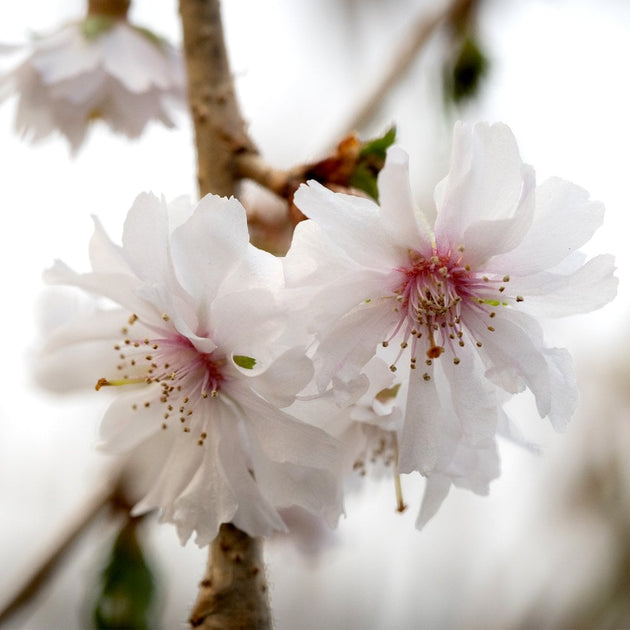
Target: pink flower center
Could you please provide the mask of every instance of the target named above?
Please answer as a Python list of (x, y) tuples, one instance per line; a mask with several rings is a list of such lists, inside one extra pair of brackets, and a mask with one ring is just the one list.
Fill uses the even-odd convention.
[[(409, 265), (397, 269), (400, 274), (399, 284), (394, 290), (397, 302), (396, 311), (400, 314), (399, 321), (388, 339), (382, 343), (386, 348), (394, 337), (401, 333), (403, 338), (400, 351), (390, 369), (396, 371), (396, 364), (405, 349), (410, 346), (411, 356), (411, 368), (416, 369), (419, 351), (424, 350), (428, 366), (449, 348), (454, 364), (459, 364), (461, 360), (457, 356), (457, 348), (465, 345), (465, 328), (463, 319), (466, 309), (471, 308), (492, 319), (496, 316), (495, 306), (507, 306), (509, 299), (504, 293), (509, 276), (500, 277), (483, 275), (462, 262), (464, 247), (454, 251), (441, 253), (434, 249), (431, 256), (427, 258), (417, 251), (409, 250)], [(480, 348), (482, 344), (467, 328), (468, 333), (475, 341)], [(523, 298), (516, 296), (515, 301), (520, 302)], [(493, 326), (486, 326), (489, 331), (494, 331)]]
[[(114, 346), (120, 361), (117, 366), (121, 378), (113, 379), (100, 378), (96, 386), (97, 391), (103, 386), (144, 384), (148, 385), (159, 384), (159, 388), (151, 387), (151, 393), (143, 404), (146, 408), (157, 401), (163, 408), (163, 419), (162, 428), (166, 429), (173, 418), (178, 418), (185, 432), (190, 432), (190, 425), (194, 411), (208, 399), (216, 398), (219, 391), (226, 378), (222, 370), (226, 363), (225, 357), (217, 350), (210, 353), (202, 353), (195, 348), (190, 340), (170, 328), (146, 326), (150, 329), (155, 329), (155, 337), (138, 339), (130, 335), (127, 327), (122, 329), (124, 337), (123, 342)], [(129, 325), (133, 324), (139, 319), (133, 314), (129, 319)], [(203, 431), (199, 437), (201, 445), (206, 436)], [(166, 314), (163, 318), (168, 321)]]

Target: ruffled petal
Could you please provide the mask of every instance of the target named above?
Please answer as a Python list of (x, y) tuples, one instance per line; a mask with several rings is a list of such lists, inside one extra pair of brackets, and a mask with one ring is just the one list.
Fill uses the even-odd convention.
[(428, 226), (418, 220), (415, 215), (409, 176), (408, 155), (398, 147), (392, 147), (388, 150), (386, 162), (378, 177), (378, 186), (381, 214), (385, 228), (398, 245), (404, 248), (411, 248), (422, 251), (431, 251), (432, 245), (432, 236)]
[(589, 200), (589, 195), (584, 189), (560, 178), (550, 178), (536, 189), (536, 208), (534, 220), (531, 227), (517, 248), (492, 260), (488, 265), (488, 270), (523, 276), (552, 268), (573, 252), (586, 243), (603, 221), (604, 209), (601, 203)]
[(385, 266), (392, 268), (397, 266), (400, 256), (399, 249), (382, 236), (384, 229), (378, 206), (370, 200), (361, 197), (335, 193), (313, 180), (300, 187), (294, 197), (294, 203), (306, 216), (316, 221), (328, 234), (333, 241), (347, 253), (352, 259), (369, 268), (381, 269)]

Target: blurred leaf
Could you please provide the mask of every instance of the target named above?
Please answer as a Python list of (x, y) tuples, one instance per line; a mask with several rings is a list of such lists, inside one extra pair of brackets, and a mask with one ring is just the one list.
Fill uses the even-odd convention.
[(470, 35), (464, 38), (456, 55), (454, 62), (447, 67), (444, 72), (445, 97), (457, 105), (478, 95), (482, 81), (487, 73), (489, 63), (480, 46), (474, 37)]
[(378, 202), (378, 195), (377, 178), (380, 171), (384, 167), (387, 149), (396, 141), (396, 127), (392, 126), (383, 136), (369, 141), (362, 144), (356, 165), (349, 179), (350, 185), (361, 190)]
[(364, 143), (359, 154), (361, 158), (378, 158), (385, 160), (387, 149), (396, 141), (396, 127), (392, 126), (383, 136)]
[(136, 521), (130, 520), (122, 528), (113, 545), (108, 562), (101, 576), (101, 590), (97, 598), (93, 614), (94, 626), (100, 630), (127, 629), (147, 630), (155, 627), (151, 620), (155, 589), (155, 581), (150, 568), (146, 562), (136, 532)]

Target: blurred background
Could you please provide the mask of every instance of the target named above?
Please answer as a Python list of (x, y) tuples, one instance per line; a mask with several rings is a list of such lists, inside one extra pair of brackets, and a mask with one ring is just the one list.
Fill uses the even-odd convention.
[[(540, 456), (501, 441), (502, 473), (486, 498), (455, 489), (423, 532), (413, 528), (424, 482), (416, 476), (402, 477), (408, 512), (397, 515), (391, 481), (367, 482), (347, 502), (347, 517), (318, 554), (282, 539), (266, 545), (272, 607), (278, 629), (630, 628), (630, 467), (628, 318), (630, 302), (626, 279), (630, 273), (629, 222), (630, 3), (620, 0), (480, 0), (472, 34), (485, 69), (474, 97), (456, 104), (444, 94), (444, 72), (453, 66), (454, 44), (447, 31), (437, 31), (359, 134), (368, 139), (397, 124), (399, 143), (409, 152), (417, 203), (430, 203), (433, 186), (447, 171), (452, 123), (456, 118), (507, 122), (517, 137), (524, 161), (535, 166), (539, 182), (554, 174), (578, 183), (607, 206), (605, 223), (585, 250), (589, 253), (610, 252), (616, 255), (620, 285), (617, 301), (594, 314), (545, 323), (551, 345), (568, 346), (576, 362), (582, 394), (580, 410), (565, 435), (555, 435), (525, 395), (516, 398), (509, 408), (528, 438), (543, 448)], [(37, 352), (43, 286), (40, 273), (57, 257), (84, 271), (93, 213), (99, 216), (114, 241), (119, 239), (124, 217), (138, 192), (149, 190), (169, 198), (195, 192), (195, 168), (191, 126), (183, 113), (174, 132), (153, 125), (137, 143), (112, 135), (98, 122), (75, 160), (61, 137), (30, 147), (13, 134), (14, 100), (0, 106), (1, 281), (0, 442), (0, 601), (15, 591), (98, 485), (110, 461), (93, 449), (100, 415), (108, 401), (91, 393), (65, 398), (44, 393), (34, 385), (30, 371)], [(433, 14), (443, 3), (424, 0), (320, 0), (316, 2), (231, 0), (223, 5), (227, 41), (237, 88), (252, 136), (271, 165), (287, 167), (323, 156), (349, 130), (344, 126), (392, 57), (415, 19)], [(32, 606), (6, 624), (6, 628), (87, 628), (101, 572), (118, 528), (105, 519), (90, 530)], [(155, 627), (183, 629), (207, 558), (192, 542), (181, 548), (173, 527), (147, 519), (139, 526), (147, 561), (156, 579), (159, 608)], [(16, 43), (83, 15), (81, 0), (24, 0), (2, 10), (0, 43)], [(182, 40), (175, 1), (134, 0), (130, 18), (177, 43)]]

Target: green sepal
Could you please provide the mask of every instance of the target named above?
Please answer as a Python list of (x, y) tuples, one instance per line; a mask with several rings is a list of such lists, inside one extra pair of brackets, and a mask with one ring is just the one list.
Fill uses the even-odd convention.
[(379, 197), (378, 193), (377, 178), (378, 174), (384, 165), (387, 149), (396, 141), (396, 127), (392, 126), (384, 135), (378, 138), (365, 142), (359, 152), (359, 157), (355, 167), (349, 179), (349, 184), (355, 188), (361, 190), (377, 201)]
[(252, 370), (256, 364), (256, 360), (254, 358), (242, 355), (234, 355), (233, 360), (236, 365), (242, 368)]
[(112, 28), (116, 23), (116, 18), (106, 15), (97, 15), (88, 16), (81, 24), (81, 31), (86, 40), (93, 40)]

